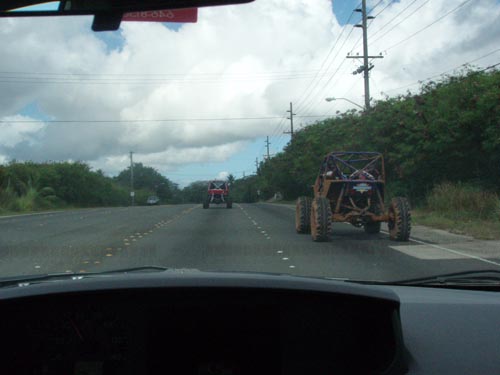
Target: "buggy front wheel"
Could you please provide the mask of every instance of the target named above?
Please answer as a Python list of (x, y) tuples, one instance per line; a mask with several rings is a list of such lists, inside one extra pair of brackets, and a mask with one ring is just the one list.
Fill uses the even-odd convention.
[(397, 241), (408, 241), (410, 236), (411, 226), (411, 215), (409, 201), (405, 198), (397, 197), (392, 199), (391, 204), (389, 208), (389, 220), (388, 224), (390, 239)]
[(230, 199), (229, 198), (226, 202), (226, 207), (227, 209), (231, 209), (232, 207), (232, 200)]
[(311, 207), (311, 218), (310, 222), (312, 239), (316, 242), (323, 242), (328, 241), (331, 230), (332, 222), (332, 214), (329, 200), (324, 197), (318, 197), (313, 200)]

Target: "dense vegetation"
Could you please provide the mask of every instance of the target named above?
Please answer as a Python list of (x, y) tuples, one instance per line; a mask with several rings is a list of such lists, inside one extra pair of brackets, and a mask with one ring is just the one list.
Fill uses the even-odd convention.
[[(101, 170), (94, 171), (85, 163), (56, 162), (52, 163), (39, 163), (27, 162), (21, 163), (13, 161), (7, 165), (0, 165), (0, 212), (21, 212), (71, 207), (121, 206), (130, 204), (130, 169), (124, 170), (115, 178), (106, 177)], [(158, 195), (163, 203), (170, 203), (178, 199), (179, 191), (178, 187), (151, 167), (146, 167), (137, 162), (134, 166), (134, 172), (138, 178), (136, 178), (136, 204), (145, 204), (148, 195)]]
[[(500, 180), (500, 71), (465, 71), (457, 76), (449, 76), (438, 82), (429, 82), (422, 86), (418, 94), (410, 93), (376, 102), (370, 112), (364, 113), (352, 110), (304, 128), (296, 133), (294, 138), (283, 151), (260, 165), (257, 178), (236, 180), (235, 187), (242, 186), (243, 190), (260, 191), (263, 198), (270, 198), (277, 192), (281, 192), (285, 199), (295, 199), (298, 195), (311, 194), (310, 186), (314, 181), (321, 161), (325, 154), (331, 151), (381, 151), (385, 156), (389, 195), (406, 195), (414, 202), (423, 203), (434, 187), (444, 183), (465, 184), (481, 191), (497, 192)], [(253, 201), (256, 195), (248, 193), (244, 200)]]

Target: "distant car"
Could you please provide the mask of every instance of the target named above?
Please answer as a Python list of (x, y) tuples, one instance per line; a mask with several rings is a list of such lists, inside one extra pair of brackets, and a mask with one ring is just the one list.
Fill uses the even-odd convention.
[(147, 201), (147, 205), (158, 205), (160, 200), (157, 196), (151, 196), (149, 197), (148, 197)]

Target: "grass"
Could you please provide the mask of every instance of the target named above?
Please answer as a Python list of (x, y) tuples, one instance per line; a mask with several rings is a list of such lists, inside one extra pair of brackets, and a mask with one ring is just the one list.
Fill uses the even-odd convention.
[(0, 191), (0, 215), (10, 215), (30, 213), (51, 210), (64, 209), (67, 205), (60, 199), (54, 196), (43, 197), (35, 188), (29, 187), (24, 195), (17, 195), (12, 189), (8, 188)]
[(477, 239), (488, 240), (500, 240), (500, 220), (492, 220), (470, 219), (462, 220), (452, 219), (441, 214), (425, 209), (412, 209), (412, 219), (413, 223), (422, 225), (438, 229), (446, 230), (452, 233), (472, 236)]
[(497, 193), (486, 191), (474, 185), (443, 183), (435, 187), (429, 195), (425, 203), (422, 207), (413, 210), (413, 218), (415, 223), (424, 225), (435, 228), (447, 230), (453, 233), (470, 235), (478, 239), (500, 239), (500, 201)]

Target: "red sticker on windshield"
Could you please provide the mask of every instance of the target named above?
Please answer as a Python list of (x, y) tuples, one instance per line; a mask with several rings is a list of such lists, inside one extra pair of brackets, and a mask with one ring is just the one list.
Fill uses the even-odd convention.
[(146, 11), (142, 12), (137, 12), (125, 13), (121, 21), (132, 21), (155, 22), (166, 22), (189, 23), (197, 23), (198, 8), (189, 8), (187, 9), (163, 10)]

